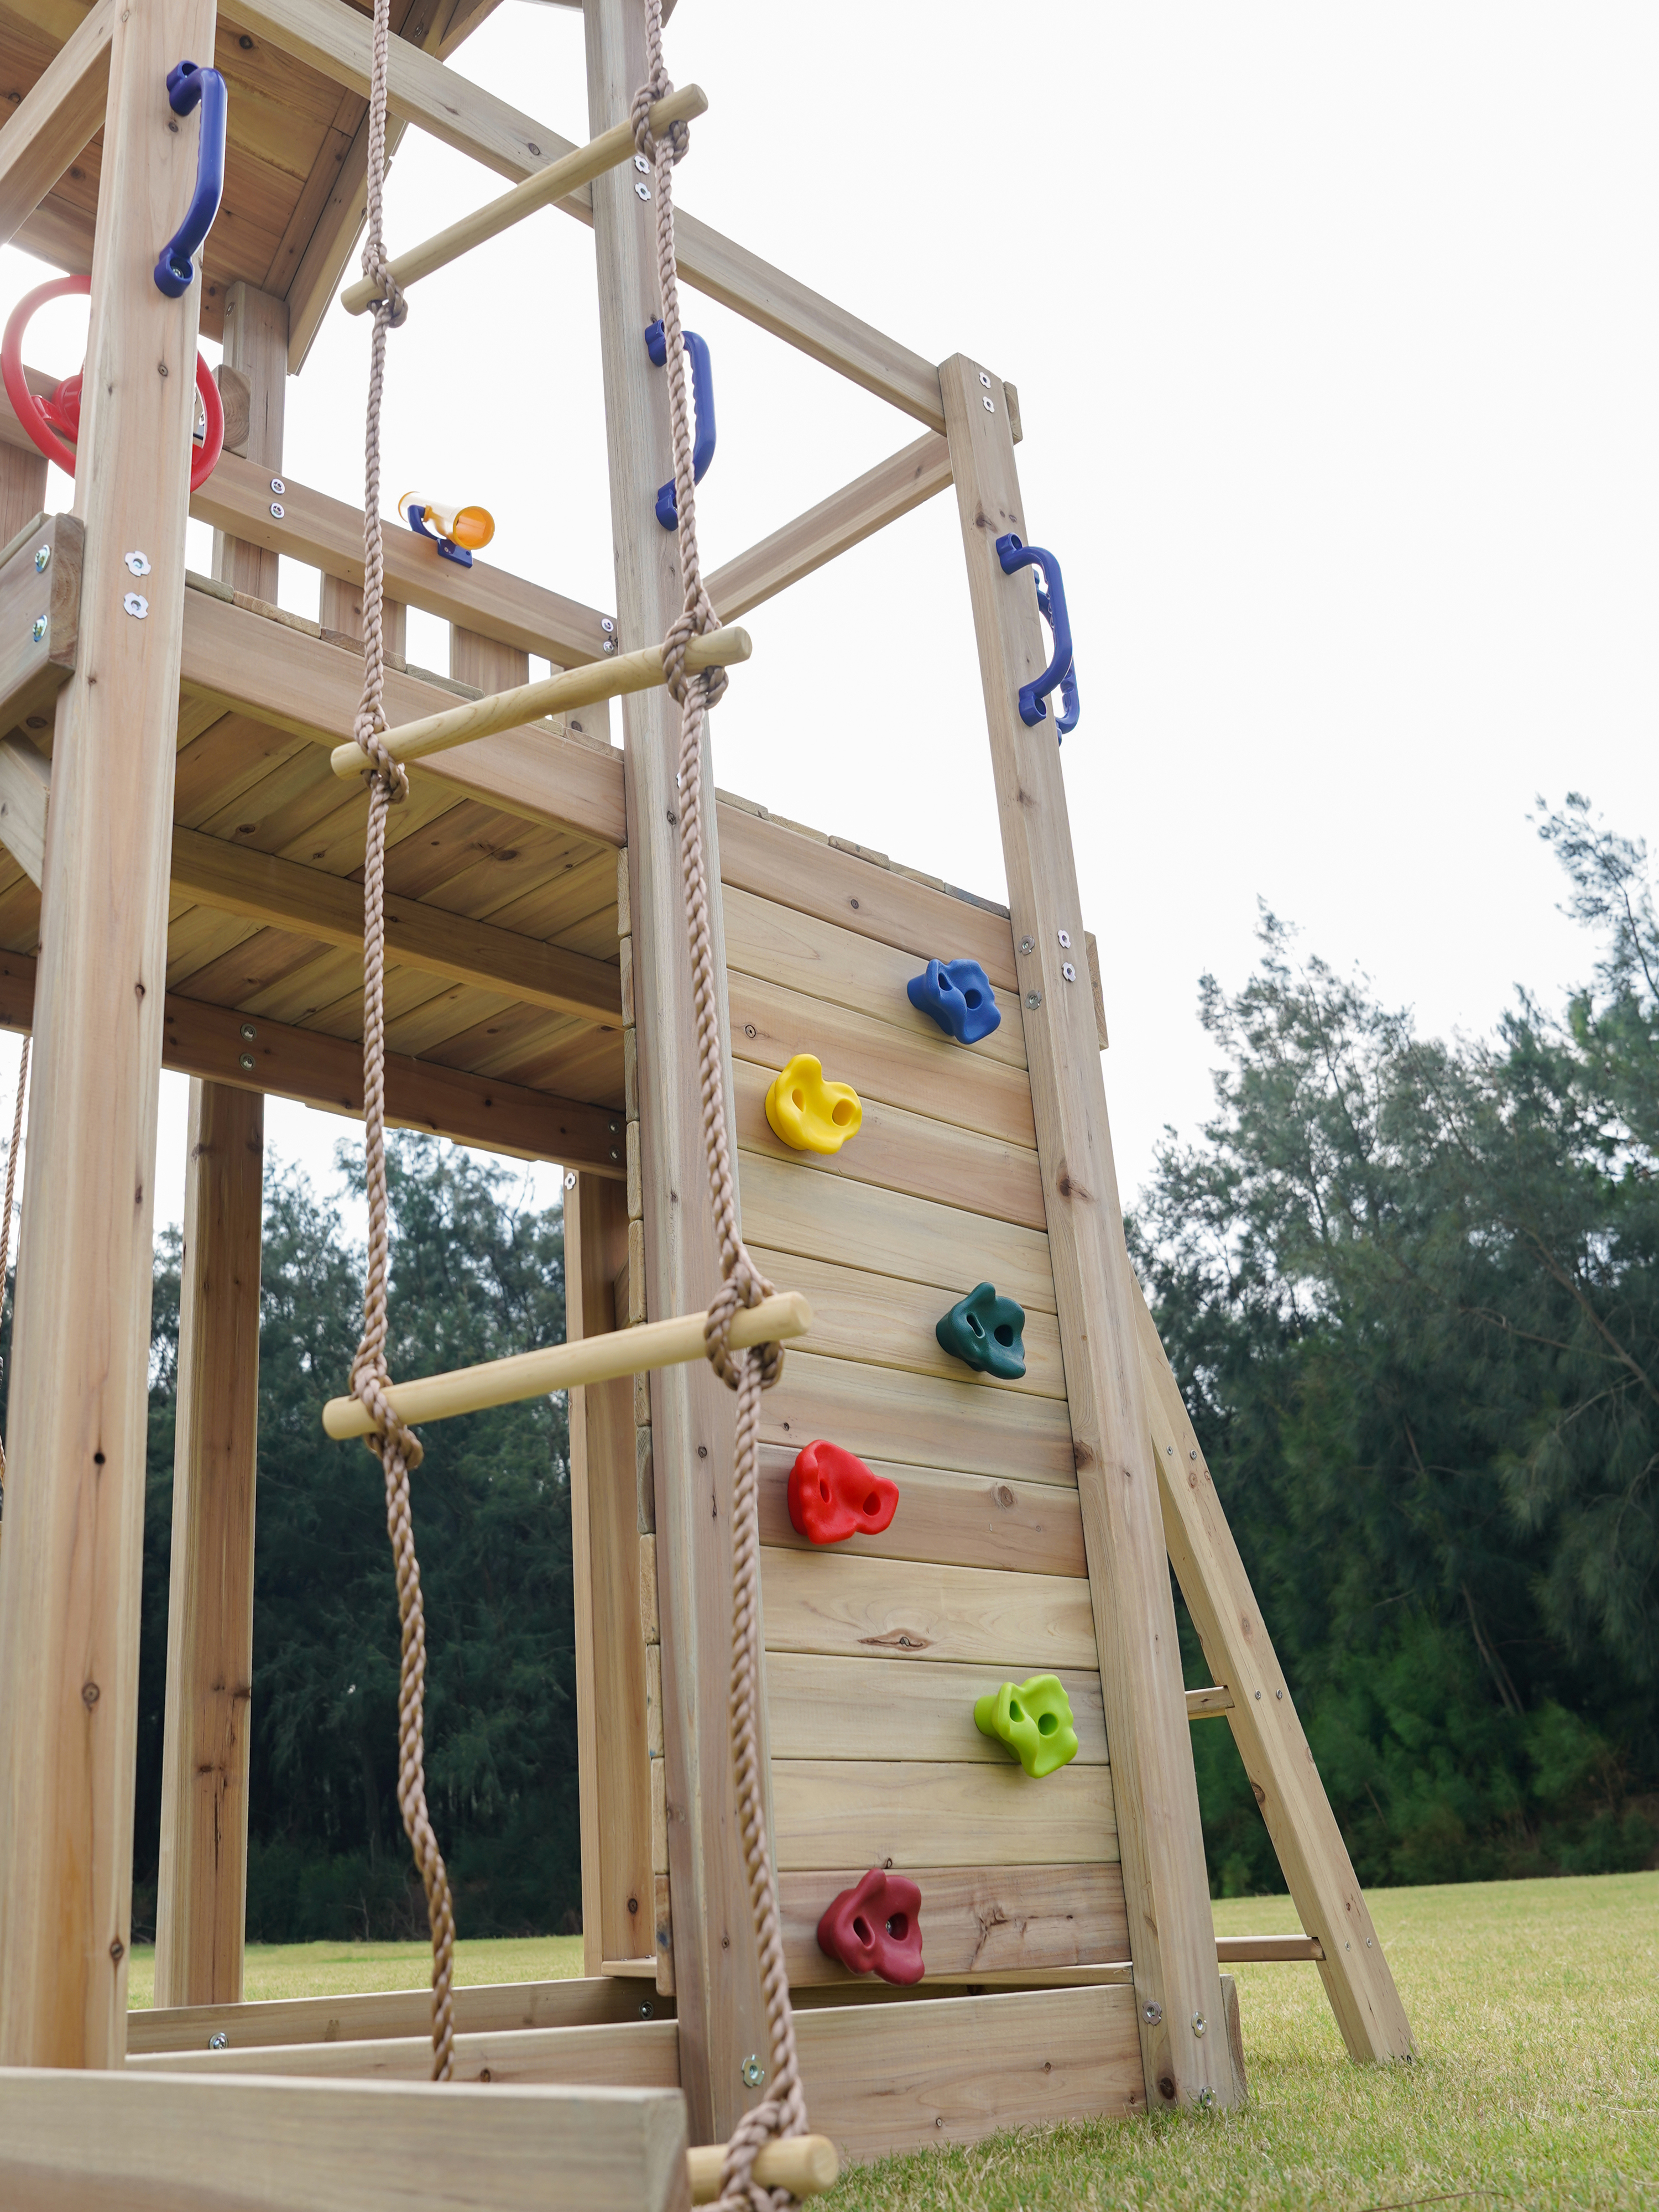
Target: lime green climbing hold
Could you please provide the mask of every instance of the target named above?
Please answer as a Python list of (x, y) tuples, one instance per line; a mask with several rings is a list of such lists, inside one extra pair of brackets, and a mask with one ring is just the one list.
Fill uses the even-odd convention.
[(1073, 1759), (1079, 1749), (1068, 1698), (1059, 1677), (1050, 1674), (1034, 1676), (1021, 1685), (1006, 1681), (998, 1691), (979, 1697), (975, 1705), (975, 1722), (981, 1733), (1000, 1740), (1014, 1751), (1028, 1776), (1042, 1778)]

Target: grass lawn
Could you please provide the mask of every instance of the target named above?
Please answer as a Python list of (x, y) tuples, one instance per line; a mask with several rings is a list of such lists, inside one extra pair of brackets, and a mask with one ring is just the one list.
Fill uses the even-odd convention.
[[(1659, 2207), (1659, 1872), (1632, 1875), (1373, 1892), (1370, 1899), (1413, 2025), (1421, 2058), (1413, 2067), (1358, 2070), (1347, 2063), (1314, 1967), (1286, 1965), (1237, 1969), (1253, 2101), (1244, 2111), (1006, 2134), (973, 2148), (933, 2151), (848, 2173), (826, 2205), (847, 2212), (1036, 2212), (1036, 2207), (1239, 2208), (1239, 2212), (1331, 2207), (1331, 2212), (1456, 2203), (1496, 2207)], [(249, 1952), (249, 1997), (419, 1985), (427, 1969), (424, 1946), (320, 1944)], [(580, 1938), (459, 1945), (461, 1980), (543, 1978), (580, 1972)], [(1287, 1899), (1219, 1902), (1215, 1916), (1220, 1933), (1290, 1931), (1297, 1925)], [(149, 2002), (153, 1957), (141, 1951), (132, 1960), (133, 2003)]]

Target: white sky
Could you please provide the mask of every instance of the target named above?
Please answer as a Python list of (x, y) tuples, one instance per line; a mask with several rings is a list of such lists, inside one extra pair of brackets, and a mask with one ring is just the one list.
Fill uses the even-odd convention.
[[(670, 72), (711, 97), (677, 182), (679, 203), (932, 359), (966, 350), (1018, 385), (1028, 532), (1064, 563), (1085, 711), (1064, 757), (1087, 923), (1099, 936), (1113, 1044), (1105, 1069), (1126, 1196), (1142, 1181), (1164, 1123), (1190, 1133), (1209, 1109), (1211, 1055), (1194, 1011), (1203, 970), (1236, 987), (1250, 969), (1257, 897), (1303, 926), (1309, 949), (1364, 969), (1430, 1030), (1487, 1028), (1518, 980), (1552, 997), (1589, 970), (1588, 950), (1556, 910), (1559, 876), (1526, 819), (1534, 795), (1583, 788), (1628, 833), (1651, 820), (1659, 454), (1656, 441), (1658, 14), (1633, 5), (1282, 4), (896, 6), (846, 0), (831, 11), (683, 0), (667, 33)], [(993, 896), (1003, 877), (954, 501), (947, 494), (747, 620), (757, 649), (715, 721), (722, 785)], [(612, 601), (591, 234), (551, 210), (415, 290), (409, 324), (392, 338), (385, 447), (389, 500), (410, 485), (489, 505), (501, 563), (603, 607)], [(721, 441), (698, 502), (705, 565), (711, 568), (919, 434), (920, 426), (692, 293), (685, 312), (713, 346)], [(456, 66), (573, 139), (588, 136), (577, 15), (506, 0)], [(288, 401), (289, 473), (358, 498), (367, 329), (334, 310)], [(501, 189), (501, 180), (410, 131), (389, 184), (389, 242), (398, 251)], [(272, 1101), (269, 1141), (322, 1176), (343, 1122)], [(164, 1077), (157, 1221), (182, 1206), (184, 1082)], [(29, 358), (64, 372), (79, 365), (83, 307), (38, 318)], [(10, 251), (0, 255), (0, 309), (45, 272)], [(442, 626), (411, 617), (410, 657), (446, 666)], [(284, 562), (283, 603), (315, 614), (315, 577)], [(0, 1038), (0, 1085), (11, 1083), (16, 1045)]]

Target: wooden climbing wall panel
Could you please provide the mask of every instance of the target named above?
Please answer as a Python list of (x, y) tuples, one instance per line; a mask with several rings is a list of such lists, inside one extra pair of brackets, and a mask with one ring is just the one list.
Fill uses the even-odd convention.
[[(930, 1983), (1125, 1959), (1128, 1952), (1099, 1673), (1009, 925), (1002, 915), (817, 841), (748, 818), (723, 811), (724, 903), (744, 1239), (773, 1280), (811, 1297), (817, 1321), (764, 1402), (761, 1521), (772, 1794), (787, 1955), (796, 1987), (853, 1982), (817, 1948), (817, 1922), (831, 1899), (874, 1866), (890, 1865), (918, 1881)], [(849, 1449), (900, 1486), (900, 1508), (885, 1533), (817, 1549), (794, 1533), (786, 1490), (795, 1453), (818, 1437)], [(1065, 1682), (1081, 1745), (1074, 1761), (1039, 1784), (974, 1724), (976, 1697), (1041, 1672)], [(861, 1130), (832, 1157), (790, 1151), (770, 1131), (763, 1097), (778, 1068), (804, 1051), (860, 1095)], [(988, 1279), (1025, 1307), (1026, 1376), (1007, 1384), (975, 1375), (939, 1347), (933, 1325), (953, 1302)], [(979, 1047), (957, 1047), (908, 1004), (904, 985), (933, 957), (978, 958), (997, 989), (1002, 1026)]]

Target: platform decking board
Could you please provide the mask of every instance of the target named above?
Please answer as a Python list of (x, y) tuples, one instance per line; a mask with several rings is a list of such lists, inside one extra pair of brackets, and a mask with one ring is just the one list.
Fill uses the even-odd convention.
[[(572, 1044), (586, 1033), (586, 1025), (521, 1006), (512, 1006), (454, 1034), (437, 1048), (476, 1068), (480, 1074), (507, 1076), (509, 1064), (517, 1065), (535, 1055), (556, 1052), (561, 1044)], [(618, 1025), (617, 1050), (620, 1065), (620, 1029)]]
[(787, 1359), (783, 1378), (763, 1400), (761, 1440), (799, 1449), (817, 1437), (829, 1437), (858, 1454), (931, 1466), (943, 1458), (965, 1471), (1006, 1479), (1077, 1486), (1072, 1433), (1066, 1402), (984, 1387), (978, 1380), (960, 1383), (793, 1351)]
[(200, 969), (222, 957), (228, 950), (258, 933), (259, 925), (193, 904), (174, 919), (170, 918), (167, 936), (167, 988), (183, 988)]
[[(807, 1295), (813, 1310), (813, 1328), (798, 1342), (801, 1351), (959, 1382), (971, 1372), (938, 1344), (934, 1326), (953, 1301), (932, 1286), (778, 1252), (749, 1241), (750, 1253), (775, 1285)], [(1034, 1311), (1027, 1316), (1024, 1334), (1026, 1376), (1012, 1382), (986, 1376), (975, 1381), (995, 1390), (1064, 1400), (1066, 1385), (1054, 1317)]]
[(181, 745), (175, 759), (174, 820), (185, 826), (200, 830), (204, 817), (234, 802), (244, 792), (256, 787), (279, 763), (313, 750), (305, 741), (243, 714), (225, 714), (188, 696), (181, 701), (180, 717), (196, 710), (216, 717), (205, 731)]
[(621, 1033), (590, 1029), (546, 1052), (518, 1060), (501, 1072), (507, 1079), (535, 1088), (559, 1089), (567, 1081), (574, 1087), (562, 1095), (580, 1096), (620, 1107), (624, 1097), (624, 1043)]
[[(900, 1487), (900, 1505), (888, 1529), (878, 1535), (855, 1535), (836, 1547), (840, 1553), (1072, 1577), (1087, 1573), (1077, 1493), (1055, 1484), (1031, 1483), (896, 1462), (866, 1455), (866, 1465), (895, 1480)], [(764, 1444), (760, 1454), (759, 1516), (761, 1541), (767, 1546), (811, 1550), (807, 1539), (796, 1535), (789, 1519), (787, 1491), (795, 1452), (790, 1446)]]
[(1072, 1764), (1036, 1784), (1016, 1765), (774, 1759), (770, 1765), (779, 1873), (860, 1864), (864, 1867), (890, 1865), (902, 1872), (923, 1864), (968, 1867), (1115, 1863), (1119, 1856), (1109, 1768)]
[(1099, 1670), (1087, 1580), (857, 1556), (762, 1549), (763, 1626), (767, 1650), (848, 1658), (919, 1658), (1003, 1668), (1021, 1680), (1038, 1672)]
[(189, 978), (189, 996), (213, 1005), (233, 1006), (264, 1018), (292, 1022), (291, 1013), (276, 1010), (288, 1006), (292, 995), (283, 988), (287, 981), (319, 957), (346, 958), (347, 955), (320, 954), (313, 942), (283, 931), (259, 927), (253, 934), (199, 966)]
[(1029, 1082), (1024, 1072), (957, 1044), (935, 1030), (932, 1039), (781, 985), (733, 970), (729, 977), (733, 1056), (777, 1071), (796, 1052), (811, 1051), (866, 1099), (875, 1100), (951, 1123), (1027, 1150), (1036, 1148)]
[[(912, 1006), (905, 993), (908, 981), (926, 966), (927, 952), (904, 949), (755, 895), (727, 882), (723, 896), (728, 968), (861, 1012), (908, 1034), (935, 1042), (942, 1035), (934, 1021)], [(1018, 999), (1012, 992), (997, 1000), (1004, 1014), (1000, 1026), (979, 1045), (964, 1049), (1006, 1066), (1024, 1068), (1025, 1051)]]
[(769, 1715), (773, 1759), (966, 1762), (1000, 1766), (1018, 1764), (1000, 1741), (981, 1735), (974, 1720), (974, 1701), (1009, 1680), (1027, 1680), (1030, 1672), (1059, 1673), (1072, 1708), (1079, 1747), (1073, 1765), (1104, 1766), (1109, 1758), (1098, 1671), (1040, 1668), (1012, 1673), (1008, 1666), (821, 1656), (773, 1650), (767, 1660)]
[[(923, 1948), (927, 1971), (922, 1992), (939, 1976), (989, 1975), (1127, 1960), (1128, 1944), (1121, 1871), (1115, 1863), (1086, 1863), (1070, 1866), (921, 1867), (906, 1870), (922, 1891)], [(838, 1984), (851, 1992), (872, 1987), (868, 1978), (855, 1977), (818, 1949), (816, 1926), (829, 1899), (857, 1882), (866, 1870), (863, 1865), (785, 1874), (779, 1878), (779, 1904), (787, 1967), (793, 1987), (821, 1990)]]
[(947, 1304), (987, 1277), (1030, 1311), (1055, 1312), (1055, 1299), (1046, 1234), (847, 1179), (828, 1180), (800, 1175), (795, 1162), (753, 1152), (739, 1158), (744, 1235), (773, 1249), (934, 1285), (951, 1292)]

